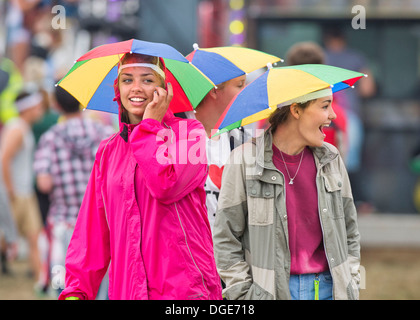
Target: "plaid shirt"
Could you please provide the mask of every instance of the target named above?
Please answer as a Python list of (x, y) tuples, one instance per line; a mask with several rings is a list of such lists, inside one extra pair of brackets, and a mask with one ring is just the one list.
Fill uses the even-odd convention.
[(34, 168), (36, 174), (48, 174), (52, 176), (53, 180), (53, 189), (50, 195), (50, 206), (48, 214), (48, 219), (53, 219), (54, 222), (64, 222), (74, 225), (79, 211), (90, 176), (98, 146), (102, 140), (110, 136), (114, 131), (112, 127), (105, 126), (98, 122), (89, 118), (73, 118), (55, 125), (42, 135), (39, 142), (35, 153)]

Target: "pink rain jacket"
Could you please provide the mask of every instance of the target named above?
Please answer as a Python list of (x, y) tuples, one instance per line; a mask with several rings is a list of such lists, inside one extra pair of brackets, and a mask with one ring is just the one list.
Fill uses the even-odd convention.
[(221, 299), (221, 286), (214, 259), (211, 233), (206, 211), (204, 185), (207, 174), (207, 166), (205, 157), (205, 132), (201, 124), (196, 120), (176, 118), (169, 109), (162, 122), (147, 118), (136, 126), (120, 124), (120, 132), (102, 142), (98, 150), (93, 169), (66, 258), (66, 287), (58, 299), (75, 296), (85, 299), (94, 299), (102, 279), (109, 266), (109, 299)]

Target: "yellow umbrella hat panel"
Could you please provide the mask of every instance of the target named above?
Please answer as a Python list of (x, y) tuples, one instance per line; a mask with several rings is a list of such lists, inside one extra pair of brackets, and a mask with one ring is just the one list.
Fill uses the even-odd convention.
[(257, 50), (241, 47), (222, 47), (206, 48), (202, 49), (195, 46), (195, 50), (188, 55), (187, 54), (187, 59), (206, 75), (210, 78), (211, 81), (217, 85), (227, 81), (267, 66), (267, 64), (271, 65), (282, 60), (281, 58)]
[[(111, 69), (117, 65), (120, 59), (120, 55), (113, 55), (111, 56), (106, 56), (90, 60), (77, 62), (74, 66), (68, 73), (59, 83), (61, 87), (77, 98), (81, 105), (86, 108), (92, 97), (104, 79), (108, 74), (110, 69)], [(116, 69), (113, 78), (115, 79), (117, 75)], [(115, 93), (112, 89), (111, 94)], [(89, 63), (85, 62), (89, 61)]]

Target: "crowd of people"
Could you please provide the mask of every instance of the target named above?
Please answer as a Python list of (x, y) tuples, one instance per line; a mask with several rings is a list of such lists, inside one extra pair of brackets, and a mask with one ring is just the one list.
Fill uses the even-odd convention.
[[(333, 98), (331, 89), (321, 90), (297, 98), (274, 112), (268, 121), (258, 124), (266, 132), (259, 137), (247, 136), (248, 131), (241, 128), (213, 137), (212, 129), (234, 96), (244, 88), (247, 80), (245, 74), (217, 84), (202, 100), (193, 113), (173, 114), (169, 107), (173, 94), (172, 85), (165, 77), (165, 63), (159, 57), (130, 53), (120, 59), (114, 87), (119, 113), (117, 118), (95, 117), (96, 113), (81, 112), (79, 102), (61, 87), (50, 86), (61, 73), (55, 73), (50, 82), (47, 73), (36, 74), (30, 55), (13, 60), (2, 57), (2, 68), (7, 79), (0, 93), (1, 136), (0, 153), (0, 193), (1, 209), (0, 217), (2, 274), (12, 273), (7, 262), (17, 254), (17, 238), (26, 239), (31, 272), (37, 292), (44, 294), (52, 290), (58, 299), (95, 299), (103, 288), (110, 299), (358, 299), (360, 237), (358, 232), (356, 208), (348, 174), (357, 169), (357, 160), (348, 173), (346, 167), (359, 145), (353, 142), (353, 129), (357, 124), (356, 102), (343, 97)], [(331, 64), (366, 73), (365, 64), (333, 34), (336, 43), (324, 48), (312, 42), (299, 43), (289, 49), (286, 64)], [(193, 161), (179, 162), (177, 149), (188, 155), (196, 142), (186, 138), (192, 131), (199, 140), (206, 141), (206, 152)], [(66, 266), (65, 286), (51, 289), (51, 268), (56, 265)], [(366, 96), (374, 92), (374, 84), (366, 79), (360, 87)], [(250, 159), (256, 160), (257, 170), (252, 176), (246, 173)], [(209, 174), (214, 167), (221, 169), (216, 180)], [(264, 149), (254, 158), (255, 147), (258, 143)], [(355, 62), (350, 66), (339, 65), (341, 60)], [(10, 43), (13, 52), (21, 50)]]
[[(54, 4), (66, 5), (67, 13), (72, 13), (71, 7), (77, 5), (77, 1), (19, 1), (5, 3), (6, 50), (0, 57), (0, 129), (1, 134), (0, 155), (0, 202), (1, 274), (13, 276), (14, 271), (9, 262), (21, 255), (27, 255), (29, 263), (28, 277), (33, 280), (35, 293), (44, 296), (57, 296), (61, 289), (56, 290), (51, 288), (51, 270), (54, 265), (64, 265), (65, 254), (87, 183), (99, 143), (115, 131), (116, 127), (112, 116), (82, 112), (78, 101), (64, 90), (54, 85), (65, 73), (73, 62), (66, 43), (69, 30), (51, 29), (51, 9)], [(68, 26), (72, 23), (69, 16)]]

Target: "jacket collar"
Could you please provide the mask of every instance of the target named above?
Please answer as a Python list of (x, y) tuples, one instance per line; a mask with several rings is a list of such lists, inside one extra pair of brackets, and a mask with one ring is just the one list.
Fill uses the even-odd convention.
[(126, 143), (127, 141), (128, 143), (128, 138), (132, 131), (138, 124), (131, 124), (121, 123), (120, 128), (120, 135)]

